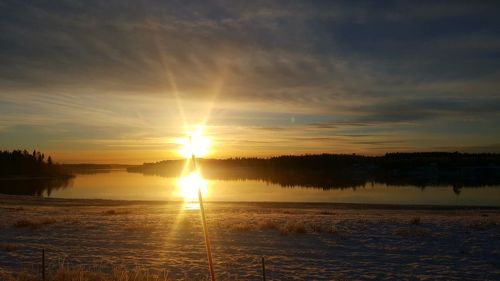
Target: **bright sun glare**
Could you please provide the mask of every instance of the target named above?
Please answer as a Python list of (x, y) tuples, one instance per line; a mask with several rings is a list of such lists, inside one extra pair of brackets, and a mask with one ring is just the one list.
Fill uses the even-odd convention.
[(184, 158), (190, 158), (193, 154), (197, 157), (202, 157), (208, 154), (211, 142), (208, 138), (202, 135), (203, 131), (203, 126), (198, 126), (196, 130), (189, 134), (190, 138), (181, 139), (178, 141), (182, 146), (179, 152)]
[(205, 196), (207, 189), (207, 182), (201, 177), (199, 173), (193, 172), (188, 175), (178, 179), (177, 184), (179, 188), (179, 195), (183, 197), (187, 201), (193, 201), (198, 200), (198, 188), (202, 189), (201, 190), (202, 196)]
[[(179, 139), (178, 143), (182, 145), (181, 149), (179, 151), (180, 154), (187, 159), (191, 159), (192, 155), (196, 157), (202, 157), (208, 154), (211, 143), (209, 139), (203, 136), (204, 127), (199, 125), (194, 132), (189, 133), (189, 138)], [(202, 177), (198, 171), (192, 171), (191, 173), (178, 179), (177, 184), (179, 188), (179, 195), (184, 197), (185, 201), (196, 201), (198, 198), (198, 189), (200, 189), (203, 197), (207, 191), (207, 182)]]

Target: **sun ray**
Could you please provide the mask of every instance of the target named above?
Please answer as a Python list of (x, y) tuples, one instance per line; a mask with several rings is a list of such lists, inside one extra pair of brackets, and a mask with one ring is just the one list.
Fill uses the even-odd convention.
[(178, 152), (186, 159), (190, 159), (193, 155), (196, 157), (202, 157), (208, 155), (211, 144), (211, 140), (203, 135), (205, 128), (203, 125), (197, 125), (194, 130), (188, 133), (190, 139), (184, 138), (177, 139), (177, 143), (182, 146)]

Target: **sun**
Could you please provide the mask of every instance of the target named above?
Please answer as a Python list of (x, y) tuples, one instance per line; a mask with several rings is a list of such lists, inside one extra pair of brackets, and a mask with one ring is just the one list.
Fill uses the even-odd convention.
[(179, 153), (185, 158), (191, 158), (193, 154), (196, 157), (202, 157), (208, 154), (211, 145), (211, 141), (208, 137), (203, 136), (204, 126), (199, 125), (194, 132), (188, 134), (190, 138), (178, 139), (178, 143), (182, 145), (181, 150), (180, 148)]
[[(182, 146), (178, 152), (189, 161), (194, 155), (194, 158), (201, 157), (208, 154), (211, 142), (208, 138), (203, 136), (204, 126), (198, 125), (194, 131), (188, 134), (190, 138), (180, 139), (178, 141)], [(201, 195), (204, 196), (207, 191), (207, 181), (203, 179), (196, 165), (193, 165), (194, 170), (189, 174), (185, 175), (185, 169), (183, 172), (184, 176), (180, 177), (177, 182), (177, 186), (179, 187), (179, 195), (183, 197), (187, 201), (194, 201), (198, 200), (198, 191), (201, 191)]]
[(180, 178), (177, 181), (177, 185), (179, 188), (179, 195), (183, 197), (185, 201), (194, 201), (198, 200), (198, 191), (199, 189), (204, 197), (207, 192), (207, 181), (202, 178), (198, 172), (193, 172), (188, 175)]

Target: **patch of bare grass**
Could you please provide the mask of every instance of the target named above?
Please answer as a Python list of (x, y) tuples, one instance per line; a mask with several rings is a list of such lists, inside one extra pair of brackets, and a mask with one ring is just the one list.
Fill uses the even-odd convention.
[(152, 225), (146, 224), (139, 224), (135, 225), (128, 225), (124, 227), (124, 230), (128, 232), (143, 232), (148, 233), (146, 232), (151, 232), (156, 228)]
[(35, 225), (35, 223), (33, 221), (25, 219), (21, 219), (14, 222), (13, 226), (20, 228), (25, 227), (34, 227)]
[(320, 223), (316, 222), (311, 222), (308, 224), (308, 228), (312, 231), (310, 232), (317, 233), (321, 233), (323, 230), (323, 228)]
[(279, 226), (277, 222), (270, 220), (264, 220), (258, 222), (256, 227), (260, 230), (274, 230), (279, 228)]
[(238, 224), (233, 224), (231, 227), (231, 229), (237, 232), (249, 232), (253, 230), (252, 226), (248, 224), (244, 223), (236, 223)]
[(331, 226), (328, 230), (327, 228), (327, 233), (328, 233), (332, 235), (336, 236), (343, 239), (348, 238), (350, 234), (351, 233), (343, 229), (339, 228), (335, 226)]
[(107, 210), (103, 213), (106, 215), (121, 215), (128, 214), (131, 212), (128, 210), (121, 210), (109, 209), (111, 210)]
[(410, 220), (410, 224), (413, 225), (420, 225), (421, 223), (421, 218), (419, 217), (414, 217)]
[(404, 236), (424, 237), (432, 236), (432, 231), (429, 229), (421, 227), (403, 227), (395, 229), (394, 232), (395, 235)]
[(283, 224), (279, 230), (281, 235), (296, 234), (303, 234), (307, 233), (307, 230), (305, 224), (302, 222), (298, 222), (294, 220), (288, 220), (284, 225)]
[(13, 226), (19, 228), (30, 228), (35, 229), (45, 225), (48, 225), (56, 223), (56, 220), (51, 218), (41, 218), (37, 219), (21, 219), (14, 222)]
[[(113, 269), (111, 273), (106, 273), (86, 270), (82, 268), (71, 268), (64, 266), (62, 266), (53, 273), (46, 275), (46, 281), (169, 281), (176, 280), (169, 277), (168, 271), (164, 271), (159, 273), (154, 273), (146, 269), (136, 268), (131, 270), (118, 268)], [(30, 272), (23, 272), (9, 273), (0, 271), (0, 280), (5, 281), (41, 281), (40, 274)], [(209, 280), (209, 277), (198, 279), (192, 279), (186, 278), (180, 279), (185, 281), (194, 280)], [(234, 279), (224, 278), (220, 280), (237, 280), (237, 278)]]
[(486, 230), (488, 229), (496, 226), (496, 222), (492, 220), (483, 219), (485, 220), (480, 220), (474, 221), (468, 224), (466, 227), (471, 230), (480, 231)]
[(13, 244), (7, 243), (1, 243), (0, 245), (0, 249), (6, 252), (12, 252), (16, 250), (17, 248), (17, 246)]
[(22, 272), (18, 272), (14, 274), (0, 271), (0, 280), (5, 281), (39, 281), (40, 279), (41, 278), (32, 273)]

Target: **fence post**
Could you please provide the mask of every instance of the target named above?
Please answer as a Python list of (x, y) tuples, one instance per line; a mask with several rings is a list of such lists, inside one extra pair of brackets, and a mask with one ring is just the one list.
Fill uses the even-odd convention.
[(45, 281), (45, 251), (46, 250), (42, 249), (42, 281)]
[(261, 257), (262, 269), (262, 280), (265, 281), (266, 281), (266, 274), (265, 265), (265, 261), (264, 256)]

